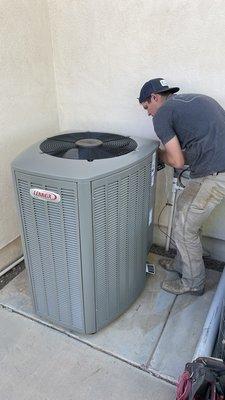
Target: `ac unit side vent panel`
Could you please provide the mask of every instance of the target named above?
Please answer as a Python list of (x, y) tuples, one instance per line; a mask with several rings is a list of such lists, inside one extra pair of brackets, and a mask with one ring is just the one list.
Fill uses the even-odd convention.
[[(82, 287), (79, 226), (77, 196), (77, 188), (74, 183), (74, 189), (58, 186), (53, 186), (45, 183), (43, 178), (34, 182), (28, 180), (18, 179), (17, 181), (23, 228), (25, 239), (28, 262), (35, 307), (38, 314), (64, 326), (80, 331), (84, 331), (83, 299)], [(30, 188), (39, 188), (55, 192), (61, 196), (61, 201), (57, 203), (46, 202), (39, 199), (35, 199), (30, 196)]]
[(145, 281), (145, 275), (143, 272), (145, 268), (147, 247), (147, 239), (149, 200), (149, 192), (151, 184), (151, 171), (149, 163), (141, 168), (129, 174), (128, 172), (119, 178), (113, 178), (93, 182), (92, 186), (93, 205), (94, 255), (95, 275), (96, 297), (96, 313), (97, 325), (101, 326), (118, 314), (120, 309), (126, 309), (136, 296), (143, 288)]

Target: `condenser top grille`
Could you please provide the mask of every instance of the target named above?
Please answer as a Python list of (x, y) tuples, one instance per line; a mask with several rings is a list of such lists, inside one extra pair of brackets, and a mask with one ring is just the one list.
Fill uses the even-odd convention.
[(109, 133), (93, 132), (77, 132), (73, 133), (67, 133), (48, 138), (39, 145), (42, 152), (56, 157), (70, 159), (92, 161), (96, 159), (102, 159), (111, 158), (127, 154), (136, 149), (137, 145), (136, 141), (129, 137)]

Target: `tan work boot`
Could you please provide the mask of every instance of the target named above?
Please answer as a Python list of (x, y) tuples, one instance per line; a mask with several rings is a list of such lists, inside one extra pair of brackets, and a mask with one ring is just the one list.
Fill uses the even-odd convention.
[(177, 272), (175, 273), (178, 273), (181, 277), (181, 273), (175, 269), (175, 263), (174, 259), (170, 259), (162, 258), (158, 261), (159, 266), (160, 266), (167, 271)]
[(176, 278), (178, 279), (170, 280), (164, 280), (161, 286), (162, 289), (170, 293), (177, 295), (185, 294), (188, 293), (199, 296), (203, 294), (204, 292), (204, 286), (199, 288), (191, 288), (187, 286), (185, 286), (180, 278)]

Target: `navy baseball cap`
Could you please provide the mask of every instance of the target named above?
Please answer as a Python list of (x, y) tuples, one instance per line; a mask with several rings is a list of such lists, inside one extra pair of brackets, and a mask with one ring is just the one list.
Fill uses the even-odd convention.
[(156, 79), (152, 79), (146, 82), (141, 89), (139, 98), (139, 102), (142, 103), (146, 101), (151, 95), (153, 93), (159, 93), (169, 91), (167, 92), (174, 93), (180, 90), (179, 89), (178, 87), (169, 87), (168, 83), (162, 78), (154, 78)]

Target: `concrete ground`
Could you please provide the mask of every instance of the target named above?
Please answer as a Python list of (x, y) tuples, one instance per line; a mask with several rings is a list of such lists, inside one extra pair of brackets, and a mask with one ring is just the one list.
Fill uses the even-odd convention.
[(0, 382), (0, 398), (6, 400), (103, 400), (107, 399), (120, 400), (149, 400), (174, 399), (175, 393), (175, 387), (139, 369), (102, 352), (94, 349), (57, 331), (56, 331), (8, 310), (0, 309), (0, 363), (1, 367)]
[[(142, 294), (126, 313), (96, 334), (87, 336), (69, 332), (40, 319), (33, 314), (25, 270), (0, 291), (0, 363), (1, 367), (0, 382), (0, 399), (20, 400), (33, 399), (47, 400), (68, 399), (90, 400), (111, 399), (171, 399), (175, 397), (175, 388), (173, 384), (183, 370), (185, 363), (191, 360), (221, 273), (207, 270), (207, 285), (205, 295), (198, 297), (189, 295), (175, 296), (160, 290), (160, 283), (168, 273), (158, 267), (155, 276), (150, 276)], [(152, 254), (150, 260), (157, 265), (157, 256)]]

